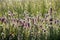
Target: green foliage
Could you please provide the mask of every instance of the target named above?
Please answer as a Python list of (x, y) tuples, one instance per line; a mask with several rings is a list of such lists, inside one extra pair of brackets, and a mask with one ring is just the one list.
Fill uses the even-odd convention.
[[(60, 0), (0, 0), (0, 40), (60, 40), (60, 27), (58, 27), (60, 24), (59, 22), (60, 18)], [(50, 10), (50, 6), (52, 9), (52, 15), (49, 14), (50, 12), (49, 8)], [(52, 16), (53, 20), (51, 21), (49, 21), (51, 16)], [(8, 12), (8, 11), (12, 12), (10, 15)], [(23, 25), (21, 27), (21, 24), (25, 24)], [(29, 26), (28, 22), (29, 23), (31, 24)], [(44, 17), (47, 16), (46, 18)], [(41, 27), (39, 26), (42, 25)], [(28, 27), (27, 26), (28, 23)], [(50, 26), (51, 24), (51, 28)], [(40, 15), (41, 14), (43, 15)], [(46, 14), (48, 15), (45, 15)]]

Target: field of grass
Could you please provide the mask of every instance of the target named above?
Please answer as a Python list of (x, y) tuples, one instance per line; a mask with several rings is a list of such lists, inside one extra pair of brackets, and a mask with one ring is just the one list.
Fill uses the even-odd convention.
[(60, 0), (0, 0), (0, 40), (60, 40)]

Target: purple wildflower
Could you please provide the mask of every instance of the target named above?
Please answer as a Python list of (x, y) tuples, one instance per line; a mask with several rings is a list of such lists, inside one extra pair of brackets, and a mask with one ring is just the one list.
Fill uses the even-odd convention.
[(53, 17), (52, 19), (51, 17), (49, 21), (53, 21)]
[(49, 23), (52, 25), (52, 22)]
[(28, 27), (30, 27), (30, 23), (28, 23)]
[(42, 28), (43, 32), (47, 32), (45, 31), (47, 30), (43, 29)]
[(18, 20), (17, 18), (17, 23), (20, 22), (19, 18)]
[(43, 31), (46, 32), (46, 30)]
[(4, 22), (5, 18), (3, 16), (1, 19), (1, 22)]
[(59, 24), (60, 22), (59, 20), (55, 20), (55, 24)]
[(50, 13), (52, 13), (52, 8), (50, 8)]
[(42, 25), (40, 25), (40, 28), (42, 28)]
[(19, 20), (20, 26), (24, 26), (24, 22), (26, 22), (24, 20), (20, 20), (20, 22)]
[(52, 8), (51, 6), (48, 12), (51, 16), (52, 13)]
[(6, 19), (5, 18), (4, 23), (8, 23), (8, 20)]
[(28, 26), (26, 22), (25, 21), (24, 25), (26, 28)]

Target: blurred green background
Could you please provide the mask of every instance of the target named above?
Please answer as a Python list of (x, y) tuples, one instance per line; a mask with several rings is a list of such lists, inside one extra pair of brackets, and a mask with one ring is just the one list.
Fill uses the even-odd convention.
[(8, 10), (10, 10), (14, 12), (16, 14), (20, 14), (17, 16), (22, 17), (24, 16), (21, 14), (24, 14), (24, 11), (27, 11), (31, 17), (31, 15), (36, 15), (40, 13), (44, 16), (44, 14), (48, 12), (49, 8), (52, 7), (53, 9), (53, 13), (57, 13), (55, 14), (57, 18), (58, 16), (59, 18), (60, 12), (60, 0), (0, 0), (0, 16), (4, 15), (3, 14), (7, 15)]

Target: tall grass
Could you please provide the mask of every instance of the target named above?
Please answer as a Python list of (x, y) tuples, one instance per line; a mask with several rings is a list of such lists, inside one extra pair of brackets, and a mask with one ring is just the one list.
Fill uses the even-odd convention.
[(0, 40), (60, 40), (60, 17), (59, 12), (60, 14), (60, 8), (58, 7), (60, 7), (59, 3), (60, 5), (59, 1), (60, 2), (59, 0), (0, 0)]

